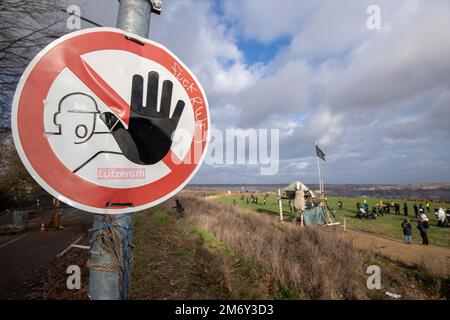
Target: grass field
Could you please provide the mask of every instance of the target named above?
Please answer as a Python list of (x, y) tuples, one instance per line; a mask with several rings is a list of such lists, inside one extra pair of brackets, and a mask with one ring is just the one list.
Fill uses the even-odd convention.
[[(376, 220), (359, 219), (355, 218), (356, 210), (356, 201), (363, 202), (362, 198), (327, 197), (328, 205), (336, 210), (336, 214), (339, 221), (343, 224), (345, 218), (347, 228), (373, 233), (402, 240), (403, 236), (402, 230), (400, 225), (404, 219), (402, 207), (405, 200), (399, 200), (402, 215), (395, 215), (393, 208), (390, 213), (383, 216), (378, 216)], [(244, 208), (259, 212), (265, 212), (279, 216), (278, 202), (276, 195), (271, 195), (267, 200), (266, 205), (263, 205), (264, 194), (258, 194), (258, 204), (246, 203), (246, 200), (240, 200), (239, 194), (225, 194), (217, 198), (220, 202), (230, 204), (235, 200), (237, 205)], [(450, 205), (447, 203), (439, 203), (435, 202), (431, 204), (431, 212), (426, 214), (430, 220), (430, 227), (428, 231), (428, 236), (431, 244), (437, 245), (450, 248), (450, 228), (443, 228), (437, 227), (437, 220), (434, 214), (434, 207), (441, 207), (446, 208)], [(413, 201), (406, 201), (408, 205), (408, 217), (413, 225), (413, 241), (416, 243), (421, 243), (421, 239), (414, 216)], [(386, 199), (366, 198), (370, 208), (381, 200), (386, 201), (391, 199)], [(286, 199), (283, 202), (283, 211), (286, 216), (290, 214)], [(337, 204), (339, 200), (343, 201), (343, 210), (337, 210), (338, 206)]]

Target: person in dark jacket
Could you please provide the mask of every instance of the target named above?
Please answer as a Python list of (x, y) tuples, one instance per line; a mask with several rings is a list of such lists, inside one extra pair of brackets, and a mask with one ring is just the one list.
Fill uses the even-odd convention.
[(404, 202), (403, 207), (404, 216), (408, 216), (408, 206), (406, 202)]
[(175, 202), (176, 206), (172, 208), (176, 209), (176, 214), (177, 218), (180, 218), (184, 216), (184, 207), (183, 207), (178, 199), (176, 199)]
[(419, 218), (417, 227), (419, 230), (421, 237), (422, 237), (423, 245), (428, 245), (429, 243), (428, 237), (427, 234), (427, 230), (429, 226), (427, 221), (425, 219), (421, 218)]
[(416, 219), (417, 217), (418, 219), (419, 213), (419, 212), (417, 204), (415, 203), (413, 207)]
[(400, 215), (400, 204), (397, 202), (395, 202), (394, 206), (395, 210), (395, 214), (398, 215)]
[(407, 244), (412, 244), (412, 226), (409, 220), (410, 219), (405, 219), (401, 225), (402, 229), (403, 229), (404, 241)]

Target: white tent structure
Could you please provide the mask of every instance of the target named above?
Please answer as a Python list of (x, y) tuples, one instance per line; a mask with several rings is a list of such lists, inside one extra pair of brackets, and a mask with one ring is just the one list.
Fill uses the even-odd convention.
[(309, 191), (311, 193), (312, 197), (315, 197), (313, 193), (306, 185), (299, 181), (294, 181), (282, 190), (286, 193), (286, 196), (289, 196), (289, 194), (292, 194), (294, 198), (295, 196), (295, 192), (301, 190), (305, 191)]

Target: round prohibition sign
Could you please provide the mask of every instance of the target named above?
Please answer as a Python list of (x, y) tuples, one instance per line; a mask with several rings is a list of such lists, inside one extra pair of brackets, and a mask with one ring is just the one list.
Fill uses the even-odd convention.
[(210, 132), (209, 112), (207, 99), (201, 84), (181, 60), (160, 44), (114, 28), (93, 28), (72, 33), (53, 42), (35, 57), (23, 74), (14, 97), (12, 112), (12, 128), (14, 141), (20, 157), (26, 168), (36, 181), (53, 196), (70, 205), (85, 211), (106, 214), (115, 214), (133, 212), (154, 206), (168, 199), (184, 187), (198, 170), (205, 156)]

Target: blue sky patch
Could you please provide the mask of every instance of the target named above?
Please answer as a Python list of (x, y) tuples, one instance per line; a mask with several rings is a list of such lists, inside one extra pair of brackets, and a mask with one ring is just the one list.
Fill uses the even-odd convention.
[(290, 45), (292, 37), (288, 36), (283, 36), (269, 43), (262, 43), (258, 41), (249, 39), (237, 39), (237, 43), (238, 47), (244, 55), (245, 61), (248, 64), (262, 63), (266, 64), (272, 60), (276, 57), (280, 50)]

